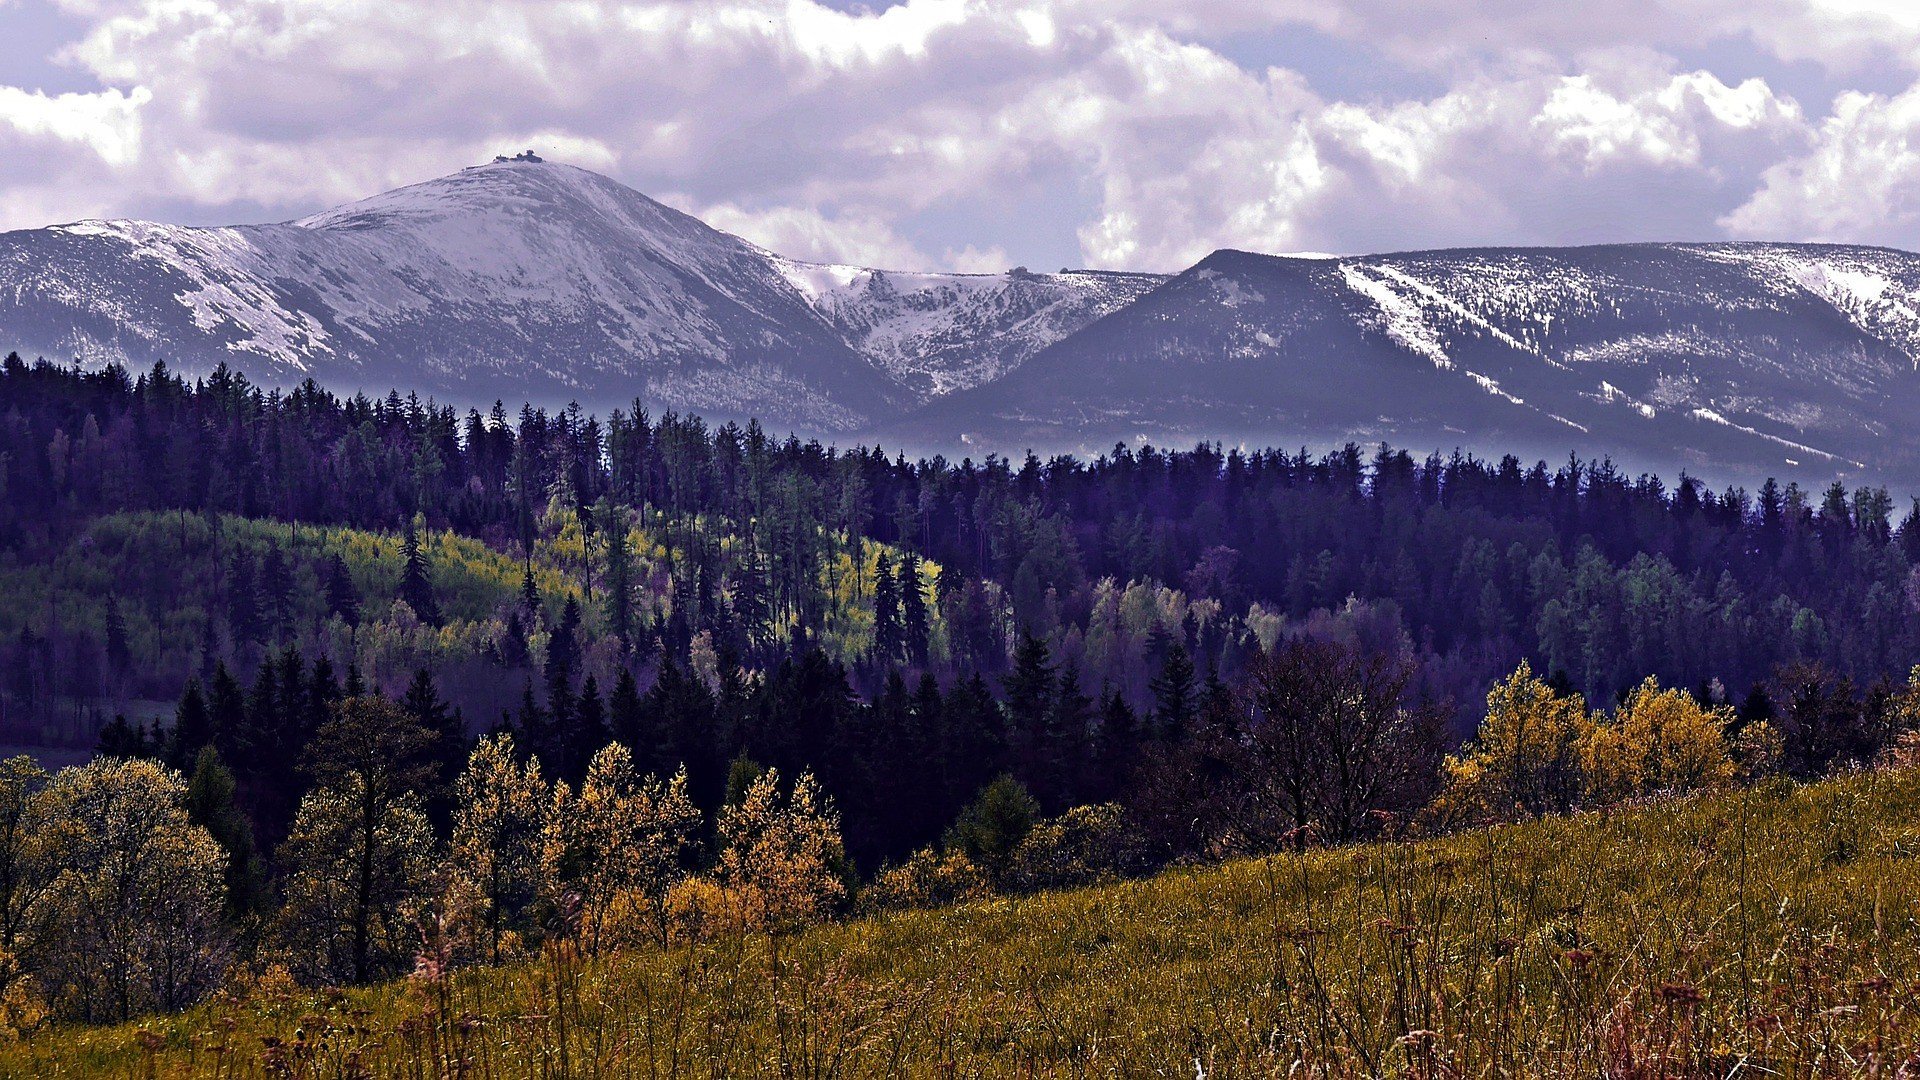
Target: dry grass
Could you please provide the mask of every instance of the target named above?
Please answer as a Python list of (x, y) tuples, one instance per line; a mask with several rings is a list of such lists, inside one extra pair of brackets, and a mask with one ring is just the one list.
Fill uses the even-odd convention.
[(563, 946), (507, 970), (461, 972), (348, 994), (264, 989), (180, 1016), (115, 1029), (47, 1031), (0, 1054), (0, 1074), (28, 1076), (381, 1077), (1295, 1076), (1793, 1077), (1920, 1074), (1920, 771), (1858, 775), (1801, 789), (1773, 781), (1753, 790), (1412, 842), (1278, 856), (1117, 885), (841, 923), (780, 939), (742, 937), (587, 961)]

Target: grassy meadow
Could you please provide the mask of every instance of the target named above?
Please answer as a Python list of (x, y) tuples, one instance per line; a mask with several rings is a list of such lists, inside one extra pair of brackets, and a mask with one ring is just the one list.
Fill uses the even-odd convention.
[(364, 990), (311, 992), (267, 972), (188, 1013), (115, 1028), (46, 1028), (0, 1051), (0, 1075), (258, 1077), (1416, 1076), (1681, 1077), (1912, 1075), (1920, 1056), (1920, 772), (1861, 773), (1801, 788), (1775, 779), (1751, 789), (1427, 839), (1285, 854), (1074, 891), (851, 919), (784, 936), (728, 933), (595, 958), (560, 944), (505, 968), (442, 970), (428, 957), (412, 980)]

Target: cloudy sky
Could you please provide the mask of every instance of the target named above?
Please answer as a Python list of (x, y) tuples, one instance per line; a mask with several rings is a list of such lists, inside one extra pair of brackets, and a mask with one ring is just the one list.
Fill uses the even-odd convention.
[(1011, 265), (1178, 269), (1217, 247), (1354, 252), (1451, 245), (1761, 237), (1920, 246), (1920, 4), (1910, 0), (910, 0), (893, 6), (811, 0), (626, 3), (577, 0), (0, 0), (0, 229), (108, 215), (199, 223), (279, 220), (525, 148), (609, 175), (791, 256), (909, 268), (999, 269)]

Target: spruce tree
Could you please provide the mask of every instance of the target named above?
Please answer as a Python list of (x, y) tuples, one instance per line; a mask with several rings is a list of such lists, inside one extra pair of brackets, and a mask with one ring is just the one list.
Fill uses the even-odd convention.
[(1036, 635), (1025, 633), (1016, 648), (1013, 669), (1003, 680), (1006, 719), (1016, 770), (1023, 780), (1030, 781), (1046, 768), (1047, 726), (1052, 715), (1056, 685), (1054, 672), (1046, 645)]
[(1185, 646), (1175, 642), (1169, 650), (1160, 672), (1149, 684), (1155, 700), (1156, 737), (1168, 743), (1178, 743), (1191, 729), (1200, 705), (1195, 666)]
[(236, 782), (214, 746), (205, 744), (196, 751), (186, 797), (188, 820), (205, 828), (227, 855), (225, 878), (227, 889), (226, 910), (229, 920), (238, 921), (262, 909), (268, 898), (265, 867), (255, 847), (252, 826), (235, 802)]
[(235, 645), (263, 642), (263, 629), (254, 564), (249, 552), (243, 548), (235, 551), (229, 566), (227, 578), (227, 604), (228, 624)]
[(883, 664), (897, 661), (903, 652), (905, 641), (901, 622), (897, 584), (891, 560), (882, 552), (876, 563), (873, 605), (874, 615), (874, 654)]
[(605, 600), (609, 630), (614, 637), (623, 655), (631, 651), (633, 632), (632, 580), (631, 559), (626, 533), (626, 515), (624, 511), (608, 509), (600, 518), (605, 528), (606, 570)]
[(145, 730), (129, 722), (123, 714), (116, 714), (112, 720), (100, 730), (95, 749), (95, 756), (109, 758), (143, 758), (152, 756), (154, 749), (149, 742)]
[(164, 757), (168, 764), (183, 771), (194, 763), (201, 749), (211, 744), (214, 732), (212, 715), (199, 680), (191, 677), (176, 709), (174, 724), (169, 733)]
[(329, 556), (326, 572), (326, 591), (329, 615), (340, 619), (352, 630), (357, 630), (361, 617), (360, 597), (344, 558), (336, 552)]
[(398, 704), (429, 733), (430, 742), (424, 756), (432, 767), (431, 777), (422, 790), (429, 818), (442, 833), (450, 822), (452, 812), (451, 797), (452, 787), (470, 751), (463, 717), (440, 697), (432, 673), (426, 668), (417, 670)]
[(583, 682), (575, 704), (570, 735), (566, 752), (566, 779), (576, 781), (585, 774), (587, 764), (597, 752), (611, 741), (607, 722), (606, 709), (598, 688), (597, 679), (590, 673)]
[(110, 672), (116, 676), (126, 676), (131, 666), (131, 655), (126, 626), (117, 595), (109, 594), (105, 622), (106, 644), (106, 657)]
[(644, 773), (661, 771), (667, 765), (657, 759), (657, 739), (648, 727), (642, 698), (631, 670), (622, 666), (608, 704), (608, 723), (610, 737), (628, 748), (636, 767)]
[(898, 570), (898, 584), (903, 632), (908, 659), (915, 664), (924, 666), (928, 663), (930, 632), (927, 608), (922, 583), (920, 561), (914, 553), (908, 551), (902, 557)]
[(278, 641), (288, 634), (293, 615), (293, 584), (291, 570), (284, 554), (277, 544), (270, 544), (260, 566), (258, 591), (262, 625), (269, 640)]
[(414, 523), (409, 519), (403, 535), (403, 570), (398, 595), (422, 622), (430, 626), (440, 626), (442, 619), (432, 583), (429, 563), (421, 547)]

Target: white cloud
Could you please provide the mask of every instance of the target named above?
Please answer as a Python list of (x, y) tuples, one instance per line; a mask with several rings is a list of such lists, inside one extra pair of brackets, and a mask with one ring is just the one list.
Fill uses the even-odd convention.
[[(1178, 269), (1216, 248), (1359, 250), (1469, 243), (1594, 240), (1725, 233), (1894, 239), (1911, 236), (1913, 92), (1793, 98), (1786, 60), (1811, 60), (1837, 88), (1859, 71), (1920, 77), (1920, 5), (1890, 0), (1640, 0), (1545, 6), (1528, 0), (1202, 0), (1180, 5), (1122, 0), (919, 0), (851, 13), (811, 0), (248, 0), (28, 0), (54, 3), (88, 29), (62, 56), (105, 89), (52, 97), (0, 86), (0, 224), (20, 225), (85, 214), (294, 215), (525, 147), (610, 174), (793, 257), (905, 267), (1001, 268), (1012, 262)], [(1341, 95), (1308, 58), (1263, 67), (1258, 43), (1306, 31), (1345, 43), (1388, 75), (1379, 93)], [(1744, 52), (1723, 64), (1697, 53), (1700, 42), (1736, 42)]]
[(1840, 96), (1810, 152), (1769, 167), (1753, 197), (1724, 218), (1722, 224), (1735, 236), (1790, 237), (1805, 240), (1920, 245), (1920, 86), (1893, 97), (1853, 93)]
[(718, 229), (738, 235), (765, 248), (801, 261), (911, 270), (927, 268), (935, 263), (881, 220), (869, 217), (830, 217), (812, 208), (778, 207), (765, 210), (748, 210), (726, 203), (700, 207), (678, 198), (671, 201)]

